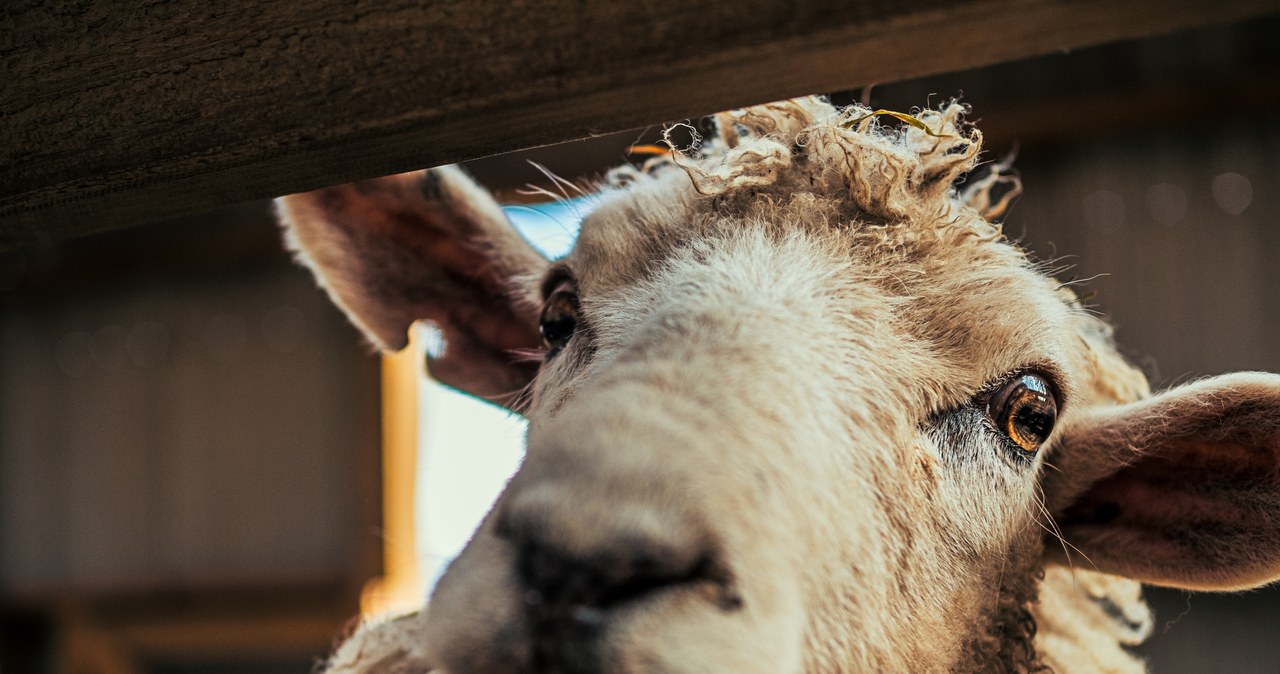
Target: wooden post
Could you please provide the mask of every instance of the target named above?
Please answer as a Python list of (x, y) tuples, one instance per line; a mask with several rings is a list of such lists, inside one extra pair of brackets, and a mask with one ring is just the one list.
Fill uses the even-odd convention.
[(393, 613), (402, 613), (420, 608), (426, 597), (418, 562), (415, 517), (415, 488), (418, 452), (418, 380), (423, 367), (423, 357), (416, 338), (411, 338), (410, 345), (397, 353), (382, 356), (383, 447), (382, 454), (383, 478), (382, 482), (384, 574), (367, 584), (361, 596), (361, 613), (370, 617)]

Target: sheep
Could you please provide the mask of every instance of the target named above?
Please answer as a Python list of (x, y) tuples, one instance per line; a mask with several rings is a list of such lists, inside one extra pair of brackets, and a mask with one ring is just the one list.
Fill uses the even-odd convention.
[(426, 359), (433, 377), (528, 417), (527, 458), (421, 613), (361, 628), (329, 661), (329, 672), (473, 674), (550, 673), (1140, 672), (1146, 667), (1129, 649), (1149, 636), (1153, 619), (1141, 596), (1141, 582), (1207, 591), (1256, 587), (1280, 578), (1280, 375), (1235, 372), (1153, 394), (1145, 377), (1117, 352), (1109, 327), (990, 222), (1006, 204), (991, 197), (999, 172), (958, 184), (977, 164), (982, 141), (957, 102), (918, 114), (919, 128), (882, 123), (871, 111), (807, 97), (718, 115), (718, 139), (605, 177), (570, 255), (548, 262), (514, 232), (491, 197), (453, 166), (284, 197), (277, 204), (289, 247), (378, 348), (400, 350), (414, 320), (436, 325), (446, 346)]

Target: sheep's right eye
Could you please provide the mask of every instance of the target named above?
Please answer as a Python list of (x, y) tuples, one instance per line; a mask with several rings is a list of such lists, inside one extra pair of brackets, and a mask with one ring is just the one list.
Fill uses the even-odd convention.
[(579, 307), (576, 293), (570, 288), (561, 288), (553, 292), (544, 305), (540, 320), (540, 330), (549, 357), (561, 350), (567, 343), (577, 328)]
[(1052, 388), (1046, 378), (1036, 373), (1027, 372), (1018, 376), (1006, 384), (990, 399), (988, 412), (997, 429), (1021, 450), (1032, 456), (1048, 438), (1052, 431), (1057, 418), (1058, 404)]

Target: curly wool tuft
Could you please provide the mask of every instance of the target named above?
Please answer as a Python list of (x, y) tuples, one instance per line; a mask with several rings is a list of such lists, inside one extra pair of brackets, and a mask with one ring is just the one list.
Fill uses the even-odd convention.
[(969, 107), (953, 101), (936, 110), (919, 111), (916, 117), (929, 131), (909, 126), (897, 127), (881, 123), (877, 114), (859, 105), (838, 109), (821, 98), (809, 97), (724, 113), (716, 117), (720, 141), (703, 145), (695, 133), (695, 145), (686, 151), (675, 150), (667, 129), (667, 143), (673, 147), (669, 160), (687, 173), (698, 193), (725, 201), (753, 197), (762, 192), (809, 192), (840, 199), (859, 219), (887, 225), (928, 224), (936, 234), (993, 239), (1001, 237), (1000, 227), (986, 220), (1001, 215), (1021, 187), (1016, 178), (1007, 174), (1008, 162), (994, 163), (990, 172), (961, 191), (956, 182), (976, 167), (982, 146), (981, 133), (963, 121)]
[(1038, 585), (1044, 572), (1029, 572), (1022, 575), (1010, 576), (1017, 579), (1012, 585), (1002, 585), (999, 600), (987, 628), (978, 634), (969, 645), (966, 666), (957, 666), (957, 670), (985, 674), (1039, 674), (1053, 672), (1052, 668), (1043, 662), (1036, 646), (1037, 623), (1032, 608), (1036, 602)]

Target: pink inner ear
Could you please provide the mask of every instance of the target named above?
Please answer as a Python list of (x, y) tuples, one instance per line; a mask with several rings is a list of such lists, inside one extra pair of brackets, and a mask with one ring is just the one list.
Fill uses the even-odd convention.
[(281, 198), (281, 215), (299, 259), (310, 267), (334, 300), (381, 349), (398, 351), (408, 343), (408, 330), (415, 320), (425, 320), (439, 327), (445, 346), (427, 359), (433, 377), (446, 384), (513, 409), (524, 401), (523, 392), (538, 370), (538, 359), (529, 357), (541, 347), (536, 310), (523, 280), (541, 275), (548, 262), (512, 228), (496, 202), (457, 168), (446, 167), (358, 182)]
[(1280, 442), (1272, 441), (1247, 446), (1238, 442), (1185, 440), (1168, 442), (1155, 453), (1137, 456), (1137, 460), (1094, 485), (1064, 516), (1073, 521), (1101, 524), (1122, 516), (1128, 519), (1159, 518), (1181, 518), (1211, 520), (1229, 520), (1244, 515), (1232, 501), (1222, 499), (1224, 493), (1280, 484)]
[(1154, 479), (1141, 473), (1116, 475), (1094, 486), (1081, 501), (1066, 512), (1065, 517), (1076, 524), (1099, 524), (1143, 522), (1153, 524), (1174, 521), (1192, 524), (1236, 521), (1247, 515), (1232, 501), (1221, 498), (1221, 493), (1202, 493), (1199, 489), (1208, 485)]
[(1244, 440), (1166, 439), (1153, 454), (1137, 455), (1134, 462), (1092, 486), (1057, 518), (1068, 539), (1101, 568), (1158, 584), (1211, 589), (1229, 589), (1267, 582), (1280, 574), (1280, 441), (1274, 438)]

